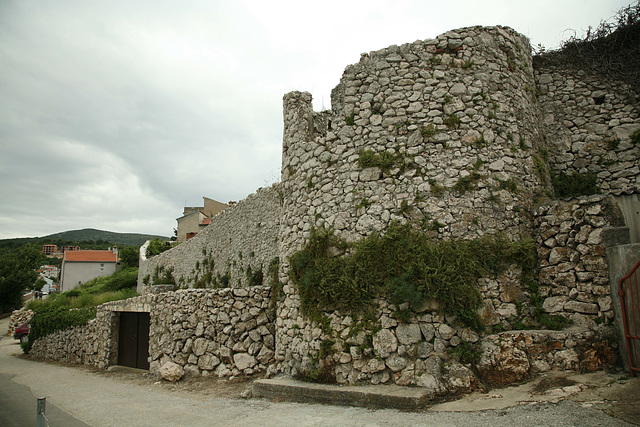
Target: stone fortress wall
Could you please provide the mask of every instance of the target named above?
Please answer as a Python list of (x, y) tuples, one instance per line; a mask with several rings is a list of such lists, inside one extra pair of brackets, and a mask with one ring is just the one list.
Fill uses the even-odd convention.
[[(152, 364), (173, 360), (195, 373), (235, 374), (231, 361), (237, 352), (253, 356), (250, 372), (302, 374), (316, 368), (324, 343), (332, 339), (331, 363), (339, 383), (391, 383), (429, 387), (436, 393), (473, 389), (478, 380), (468, 366), (451, 360), (451, 350), (472, 343), (484, 351), (477, 367), (481, 381), (502, 385), (554, 367), (565, 369), (597, 369), (612, 363), (611, 347), (602, 347), (613, 313), (605, 253), (607, 229), (626, 225), (611, 194), (638, 194), (640, 145), (631, 143), (630, 134), (640, 127), (638, 104), (621, 85), (557, 68), (534, 69), (528, 39), (507, 27), (471, 27), (448, 32), (435, 38), (363, 54), (359, 63), (347, 67), (332, 95), (332, 110), (314, 113), (309, 93), (295, 92), (284, 95), (282, 182), (251, 196), (212, 220), (212, 224), (192, 239), (167, 252), (140, 263), (139, 290), (147, 293), (165, 272), (170, 270), (179, 287), (218, 287), (226, 274), (231, 287), (251, 285), (247, 270), (262, 270), (264, 285), (270, 282), (268, 267), (278, 257), (282, 297), (271, 296), (275, 314), (260, 332), (262, 347), (241, 337), (242, 345), (217, 340), (218, 328), (231, 334), (235, 323), (220, 325), (220, 313), (207, 324), (208, 303), (190, 298), (188, 293), (235, 292), (239, 290), (184, 290), (141, 297), (153, 299), (150, 312), (168, 326), (159, 345), (152, 341)], [(334, 335), (330, 338), (319, 326), (302, 315), (296, 289), (288, 279), (289, 257), (305, 245), (313, 228), (324, 227), (351, 243), (376, 232), (384, 232), (393, 221), (416, 223), (430, 237), (470, 239), (503, 231), (512, 240), (535, 238), (539, 260), (539, 292), (545, 311), (571, 318), (575, 326), (569, 331), (512, 331), (521, 306), (533, 297), (515, 265), (496, 278), (482, 278), (478, 284), (485, 303), (480, 312), (487, 325), (508, 331), (482, 336), (428, 305), (417, 311), (406, 324), (393, 317), (395, 306), (380, 300), (370, 333), (357, 332), (357, 320), (344, 313), (325, 311)], [(551, 201), (551, 173), (594, 173), (604, 194), (563, 201)], [(175, 313), (185, 312), (186, 320), (158, 314), (165, 306), (159, 299), (171, 299)], [(209, 361), (224, 361), (224, 368), (212, 367)], [(263, 305), (254, 308), (252, 315), (262, 316)]]
[(167, 283), (166, 275), (169, 271), (176, 285), (181, 288), (207, 287), (240, 287), (247, 286), (256, 272), (261, 272), (263, 277), (267, 277), (270, 263), (278, 256), (281, 204), (280, 185), (276, 184), (266, 188), (261, 188), (255, 193), (228, 209), (215, 216), (209, 226), (192, 238), (180, 244), (169, 251), (147, 259), (143, 248), (138, 276), (138, 292), (143, 293), (144, 289), (154, 284)]
[[(332, 110), (314, 114), (308, 93), (293, 92), (284, 96), (284, 133), (282, 179), (284, 198), (282, 223), (281, 264), (286, 299), (279, 307), (276, 336), (276, 357), (282, 371), (293, 374), (308, 371), (317, 357), (323, 340), (336, 340), (335, 349), (348, 349), (332, 356), (338, 381), (352, 383), (361, 381), (426, 385), (439, 389), (471, 377), (459, 366), (447, 374), (438, 368), (451, 347), (478, 341), (478, 335), (433, 310), (417, 314), (407, 325), (392, 319), (393, 308), (381, 301), (375, 316), (380, 329), (373, 337), (373, 352), (363, 356), (352, 349), (363, 344), (363, 337), (351, 338), (349, 329), (354, 319), (337, 312), (329, 313), (334, 337), (329, 337), (300, 313), (297, 292), (287, 281), (287, 257), (302, 248), (310, 235), (310, 227), (329, 227), (339, 236), (353, 242), (375, 231), (384, 231), (393, 220), (419, 222), (439, 238), (471, 238), (504, 230), (514, 240), (529, 236), (537, 238), (541, 257), (544, 306), (551, 312), (572, 318), (579, 326), (596, 329), (613, 315), (608, 289), (602, 286), (608, 277), (601, 228), (612, 225), (604, 213), (610, 207), (608, 198), (578, 203), (589, 205), (572, 211), (552, 206), (535, 211), (536, 219), (532, 218), (533, 207), (548, 199), (551, 167), (554, 172), (562, 170), (560, 146), (548, 134), (559, 117), (549, 114), (556, 101), (575, 103), (574, 139), (589, 140), (615, 134), (620, 136), (619, 151), (632, 162), (623, 166), (637, 170), (640, 148), (629, 141), (629, 134), (640, 126), (636, 113), (626, 115), (621, 129), (620, 112), (636, 111), (633, 104), (618, 105), (624, 100), (609, 94), (609, 103), (594, 113), (594, 101), (582, 101), (586, 92), (568, 93), (548, 85), (538, 90), (539, 72), (533, 69), (528, 40), (506, 27), (481, 28), (475, 27), (446, 33), (436, 38), (363, 54), (359, 63), (347, 67), (339, 84), (332, 93)], [(516, 270), (492, 280), (486, 278), (480, 286), (485, 304), (481, 310), (485, 323), (512, 326), (519, 304), (531, 297), (526, 286), (520, 283)], [(400, 158), (391, 168), (367, 167), (360, 160), (366, 149)], [(602, 189), (619, 188), (634, 191), (628, 174), (598, 172)], [(583, 153), (585, 145), (575, 144), (583, 161), (594, 162), (599, 152)], [(600, 130), (600, 121), (612, 126)]]
[(630, 141), (630, 135), (639, 128), (640, 110), (634, 94), (626, 84), (610, 81), (604, 81), (600, 78), (557, 67), (543, 66), (535, 71), (538, 101), (542, 116), (546, 145), (551, 153), (549, 164), (552, 170), (558, 173), (590, 173), (597, 176), (598, 184), (604, 193), (621, 193), (640, 189), (640, 146)]

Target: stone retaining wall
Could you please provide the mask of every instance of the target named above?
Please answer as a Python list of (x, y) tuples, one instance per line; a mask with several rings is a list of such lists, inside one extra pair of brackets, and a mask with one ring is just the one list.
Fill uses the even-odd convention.
[(86, 325), (82, 326), (71, 327), (65, 330), (56, 332), (36, 340), (33, 344), (29, 354), (34, 357), (43, 359), (75, 364), (84, 364), (94, 366), (101, 369), (105, 369), (109, 366), (117, 363), (116, 355), (117, 345), (117, 318), (112, 312), (105, 310), (104, 305), (99, 308), (95, 319), (91, 319)]
[(34, 342), (30, 354), (35, 357), (71, 363), (92, 365), (102, 369), (117, 363), (119, 312), (150, 312), (149, 348), (150, 352), (150, 370), (155, 373), (166, 361), (172, 361), (183, 367), (186, 373), (193, 375), (217, 375), (223, 377), (242, 374), (247, 375), (265, 371), (273, 361), (274, 347), (274, 312), (270, 305), (270, 287), (252, 287), (239, 289), (180, 290), (175, 292), (152, 294), (104, 304), (98, 307), (96, 318), (89, 321), (87, 325), (57, 332)]
[(23, 309), (13, 311), (10, 317), (10, 321), (8, 327), (7, 335), (12, 336), (16, 328), (33, 317), (34, 312), (31, 310), (27, 310), (23, 308)]
[(251, 287), (240, 289), (199, 290), (183, 290), (160, 294), (154, 299), (150, 331), (150, 369), (153, 373), (166, 362), (171, 361), (183, 366), (186, 372), (196, 375), (210, 375), (227, 376), (263, 372), (273, 360), (274, 350), (274, 311), (270, 306), (270, 287)]

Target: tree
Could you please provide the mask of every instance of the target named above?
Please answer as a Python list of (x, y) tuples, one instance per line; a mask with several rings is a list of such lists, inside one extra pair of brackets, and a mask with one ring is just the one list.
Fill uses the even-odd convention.
[(36, 245), (23, 245), (17, 249), (4, 251), (0, 252), (0, 313), (9, 312), (22, 306), (22, 297), (25, 290), (31, 289), (38, 276), (37, 269), (47, 259)]
[(124, 267), (133, 267), (137, 268), (139, 264), (139, 248), (135, 246), (127, 246), (119, 250), (120, 259)]
[(33, 286), (34, 291), (41, 291), (44, 285), (47, 283), (43, 278), (39, 277), (35, 282)]

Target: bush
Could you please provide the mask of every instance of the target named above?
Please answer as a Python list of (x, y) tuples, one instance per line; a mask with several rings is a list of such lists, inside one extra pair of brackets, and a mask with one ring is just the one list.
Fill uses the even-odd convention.
[(88, 321), (96, 316), (96, 309), (71, 309), (67, 307), (53, 306), (41, 306), (35, 313), (30, 323), (29, 341), (22, 347), (25, 353), (29, 352), (34, 341), (40, 338), (58, 331), (66, 329), (72, 326), (79, 326), (87, 324)]
[(174, 242), (168, 241), (163, 241), (159, 239), (152, 239), (147, 247), (146, 256), (151, 257), (157, 255), (174, 247)]
[(557, 197), (562, 198), (568, 198), (594, 194), (598, 194), (600, 191), (597, 185), (597, 179), (596, 175), (591, 173), (583, 174), (576, 173), (571, 175), (560, 173), (562, 174), (552, 176), (552, 183)]

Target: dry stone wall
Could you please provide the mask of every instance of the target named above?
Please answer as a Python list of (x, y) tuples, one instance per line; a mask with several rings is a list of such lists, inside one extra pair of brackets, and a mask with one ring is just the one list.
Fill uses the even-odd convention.
[(546, 142), (550, 150), (550, 166), (555, 173), (580, 174), (590, 173), (596, 175), (599, 187), (605, 192), (616, 192), (640, 189), (640, 143), (631, 142), (630, 135), (640, 128), (640, 113), (635, 95), (627, 85), (613, 81), (605, 81), (601, 78), (561, 67), (551, 67), (547, 66), (535, 70), (539, 104), (542, 114)]
[(251, 279), (258, 272), (266, 279), (270, 263), (278, 256), (278, 242), (281, 207), (279, 185), (261, 189), (235, 205), (212, 218), (212, 223), (194, 237), (168, 251), (148, 259), (141, 257), (138, 279), (138, 291), (141, 293), (160, 278), (170, 272), (179, 288), (208, 287), (239, 287), (263, 284)]
[(265, 371), (273, 361), (274, 349), (274, 311), (271, 306), (270, 287), (263, 287), (213, 289), (201, 290), (193, 289), (154, 294), (108, 303), (98, 307), (96, 319), (90, 320), (86, 326), (74, 327), (47, 336), (34, 341), (30, 354), (35, 357), (69, 363), (92, 365), (102, 369), (117, 363), (119, 312), (150, 312), (149, 352), (150, 372), (156, 372), (167, 362), (173, 362), (181, 366), (188, 375), (216, 375), (222, 377), (252, 374)]
[(544, 299), (543, 307), (546, 312), (562, 315), (569, 318), (577, 325), (594, 329), (597, 323), (610, 323), (614, 317), (603, 233), (607, 228), (624, 226), (624, 220), (616, 202), (609, 196), (598, 195), (565, 201), (558, 201), (538, 207), (534, 213), (538, 244), (540, 294)]
[(47, 336), (40, 338), (34, 342), (29, 354), (33, 357), (67, 363), (92, 365), (100, 369), (105, 369), (109, 366), (117, 363), (117, 318), (112, 311), (98, 309), (95, 319), (91, 319), (87, 325), (71, 327), (65, 330), (56, 332)]
[(183, 367), (186, 373), (196, 375), (236, 376), (241, 374), (248, 375), (266, 370), (273, 360), (275, 346), (273, 321), (275, 313), (270, 304), (270, 287), (250, 287), (241, 289), (199, 290), (183, 290), (160, 294), (154, 300), (150, 329), (150, 371), (155, 372), (166, 362), (173, 362)]

